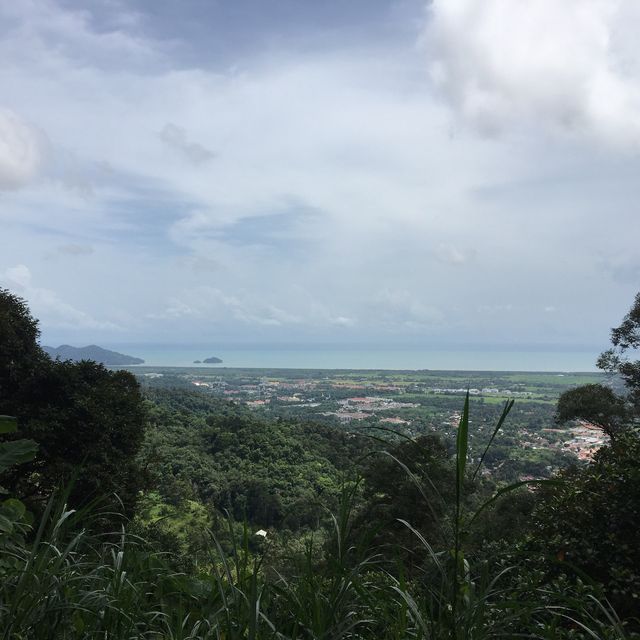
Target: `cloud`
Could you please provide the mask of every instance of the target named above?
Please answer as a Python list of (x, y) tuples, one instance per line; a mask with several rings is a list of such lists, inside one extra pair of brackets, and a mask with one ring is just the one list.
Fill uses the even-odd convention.
[(52, 290), (34, 285), (30, 269), (25, 264), (19, 264), (0, 272), (0, 283), (26, 299), (30, 306), (32, 314), (49, 327), (60, 328), (83, 329), (118, 331), (120, 327), (113, 323), (106, 321), (98, 321), (85, 312), (80, 310), (65, 302)]
[(152, 39), (138, 35), (135, 30), (126, 27), (135, 27), (135, 15), (122, 9), (117, 12), (118, 16), (109, 27), (100, 29), (93, 24), (93, 14), (83, 3), (80, 9), (65, 9), (55, 0), (21, 0), (20, 2), (0, 3), (0, 13), (5, 29), (3, 40), (8, 47), (17, 48), (18, 55), (25, 61), (40, 61), (40, 65), (54, 73), (64, 64), (88, 65), (105, 69), (121, 68), (124, 60), (129, 67), (135, 67), (142, 70), (147, 68), (149, 63), (157, 59), (158, 51)]
[(29, 269), (24, 265), (16, 265), (16, 266), (6, 269), (2, 276), (5, 281), (10, 285), (16, 286), (18, 289), (23, 290), (27, 288), (31, 285), (31, 274)]
[(603, 270), (610, 274), (613, 281), (622, 284), (630, 284), (637, 287), (640, 282), (640, 261), (635, 254), (621, 254), (609, 259), (599, 260)]
[[(425, 77), (425, 52), (413, 46), (421, 24), (403, 30), (403, 41), (335, 37), (322, 49), (283, 39), (266, 52), (231, 48), (220, 59), (206, 46), (226, 24), (207, 24), (208, 41), (179, 43), (192, 48), (188, 66), (172, 55), (183, 34), (170, 24), (172, 42), (149, 39), (149, 17), (143, 11), (133, 19), (102, 21), (94, 8), (74, 1), (26, 0), (0, 4), (2, 88), (15, 112), (47, 132), (47, 172), (16, 190), (1, 192), (0, 211), (3, 245), (0, 270), (26, 263), (34, 276), (31, 288), (55, 293), (53, 301), (40, 294), (43, 327), (60, 325), (64, 312), (51, 309), (62, 302), (90, 318), (82, 338), (92, 341), (97, 319), (127, 327), (127, 339), (148, 341), (199, 340), (215, 331), (231, 340), (310, 340), (415, 336), (466, 341), (507, 336), (533, 341), (552, 325), (569, 340), (591, 340), (606, 334), (616, 309), (625, 312), (635, 272), (632, 268), (614, 283), (612, 271), (594, 265), (594, 256), (635, 255), (640, 222), (636, 212), (638, 160), (614, 144), (604, 152), (586, 153), (583, 137), (616, 142), (615, 128), (630, 123), (637, 47), (627, 34), (638, 21), (595, 10), (587, 0), (575, 31), (558, 27), (569, 43), (564, 59), (554, 21), (540, 41), (554, 53), (520, 54), (511, 30), (529, 47), (542, 19), (534, 11), (573, 20), (576, 2), (512, 2), (530, 13), (534, 28), (514, 16), (506, 3), (469, 1), (435, 0), (426, 39), (440, 68), (436, 86)], [(594, 95), (593, 61), (605, 60), (605, 76), (625, 83), (597, 108), (579, 95)], [(611, 32), (608, 46), (601, 45), (586, 15)], [(95, 247), (96, 259), (62, 260), (60, 254), (82, 256), (88, 245)], [(514, 309), (504, 314), (478, 310), (502, 304), (506, 295)], [(478, 131), (526, 131), (527, 135), (487, 137)], [(602, 301), (584, 317), (584, 300)], [(474, 126), (450, 126), (454, 115)], [(74, 311), (67, 309), (65, 323), (71, 328)], [(551, 303), (559, 309), (555, 314), (542, 311)], [(221, 161), (210, 160), (214, 148)]]
[(342, 316), (338, 316), (330, 320), (331, 324), (338, 326), (345, 327), (353, 327), (357, 324), (357, 320), (353, 318)]
[(451, 244), (441, 243), (435, 248), (435, 255), (438, 260), (446, 264), (457, 265), (462, 265), (468, 261), (468, 255), (461, 250)]
[(482, 314), (491, 314), (489, 315), (508, 313), (514, 311), (514, 305), (510, 303), (505, 303), (503, 304), (481, 305), (478, 308), (478, 312)]
[(206, 273), (204, 274), (215, 273), (221, 269), (220, 263), (211, 258), (203, 256), (189, 256), (182, 261), (184, 265), (188, 267), (197, 273)]
[(269, 302), (263, 302), (250, 295), (230, 295), (217, 288), (208, 286), (202, 286), (182, 293), (180, 297), (174, 297), (170, 299), (167, 306), (160, 312), (148, 314), (149, 318), (161, 320), (179, 320), (185, 318), (189, 318), (197, 320), (205, 320), (210, 323), (226, 323), (230, 319), (247, 325), (262, 326), (281, 326), (300, 323), (301, 318)]
[(423, 297), (410, 290), (399, 288), (386, 288), (379, 291), (372, 299), (371, 303), (374, 321), (393, 329), (404, 327), (412, 329), (426, 329), (436, 327), (444, 321), (442, 310), (433, 305), (426, 302)]
[(60, 245), (57, 247), (57, 251), (62, 254), (76, 256), (90, 255), (94, 253), (94, 249), (91, 245), (79, 244), (69, 243), (71, 244)]
[(534, 127), (543, 126), (554, 130), (589, 136), (609, 144), (637, 146), (640, 142), (640, 51), (637, 45), (637, 29), (640, 22), (640, 7), (635, 0), (530, 0), (523, 2), (507, 0), (435, 0), (431, 7), (426, 39), (431, 57), (430, 69), (434, 79), (461, 116), (485, 133), (493, 134), (515, 126)]
[(169, 147), (179, 152), (194, 165), (200, 165), (210, 160), (215, 157), (214, 153), (200, 144), (189, 141), (185, 129), (169, 122), (164, 127), (159, 135), (160, 139)]
[(12, 111), (7, 109), (0, 109), (0, 190), (18, 189), (33, 180), (37, 174), (42, 160), (42, 145), (41, 138), (37, 131), (25, 121)]

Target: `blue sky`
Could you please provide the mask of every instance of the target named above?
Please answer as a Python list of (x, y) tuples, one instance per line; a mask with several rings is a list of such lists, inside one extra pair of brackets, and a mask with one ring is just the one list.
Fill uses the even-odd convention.
[(0, 5), (0, 284), (27, 298), (48, 342), (97, 343), (155, 342), (216, 343), (294, 342), (602, 346), (639, 288), (640, 114), (640, 6), (630, 0), (449, 0), (325, 1), (263, 0), (85, 1), (23, 0)]

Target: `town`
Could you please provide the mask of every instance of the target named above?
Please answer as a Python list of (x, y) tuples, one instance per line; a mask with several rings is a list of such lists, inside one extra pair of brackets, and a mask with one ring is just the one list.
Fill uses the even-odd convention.
[(576, 385), (600, 380), (600, 374), (582, 374), (491, 372), (279, 370), (218, 368), (214, 370), (201, 368), (143, 368), (134, 370), (144, 384), (151, 386), (176, 386), (223, 398), (264, 416), (334, 425), (366, 433), (384, 433), (386, 437), (402, 436), (415, 437), (428, 433), (437, 433), (449, 439), (454, 437), (465, 395), (469, 392), (471, 408), (470, 449), (481, 449), (489, 436), (492, 427), (507, 401), (514, 400), (515, 404), (487, 463), (488, 472), (506, 480), (517, 480), (550, 475), (561, 468), (588, 460), (607, 440), (601, 431), (584, 422), (557, 424), (555, 420), (555, 404), (561, 392)]

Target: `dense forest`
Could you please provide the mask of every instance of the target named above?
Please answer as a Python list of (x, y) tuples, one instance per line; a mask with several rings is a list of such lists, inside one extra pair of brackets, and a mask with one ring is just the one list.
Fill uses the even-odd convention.
[(492, 409), (493, 429), (481, 439), (475, 438), (470, 398), (443, 398), (442, 403), (456, 403), (461, 417), (451, 433), (403, 434), (308, 421), (298, 416), (266, 416), (222, 398), (168, 385), (141, 388), (133, 373), (110, 370), (94, 361), (54, 361), (38, 346), (39, 330), (24, 301), (5, 289), (0, 294), (0, 638), (325, 639), (627, 638), (640, 637), (640, 362), (631, 357), (640, 344), (640, 293), (620, 325), (611, 331), (612, 348), (600, 357), (598, 367), (617, 376), (617, 385), (587, 384), (562, 393), (554, 416), (557, 422), (584, 420), (608, 438), (590, 462), (572, 465), (547, 479), (511, 481), (508, 476), (482, 473), (497, 455), (504, 460), (516, 445), (501, 433), (518, 410), (518, 399)]

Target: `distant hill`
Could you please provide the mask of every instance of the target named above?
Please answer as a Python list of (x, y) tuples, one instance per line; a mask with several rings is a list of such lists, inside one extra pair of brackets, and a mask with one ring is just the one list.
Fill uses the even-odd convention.
[(205, 359), (201, 362), (211, 364), (215, 363), (215, 364), (224, 362), (221, 359), (217, 357), (210, 357)]
[(71, 360), (75, 361), (86, 360), (92, 360), (107, 365), (126, 365), (143, 364), (145, 360), (105, 349), (95, 345), (90, 345), (83, 347), (75, 347), (68, 345), (61, 345), (57, 348), (46, 346), (41, 347), (51, 358), (58, 358), (62, 360)]

